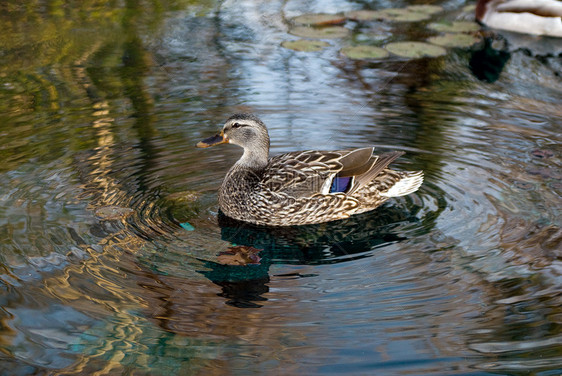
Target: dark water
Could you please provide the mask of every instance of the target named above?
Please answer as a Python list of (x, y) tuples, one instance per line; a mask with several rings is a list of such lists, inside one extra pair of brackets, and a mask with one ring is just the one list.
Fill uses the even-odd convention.
[[(350, 61), (337, 52), (352, 39), (334, 40), (322, 52), (298, 53), (279, 46), (289, 38), (287, 18), (304, 13), (402, 6), (409, 2), (179, 1), (107, 2), (6, 1), (0, 4), (0, 233), (0, 375), (116, 374), (131, 375), (243, 374), (510, 375), (559, 375), (562, 371), (562, 232), (561, 228), (562, 154), (562, 90), (560, 57), (535, 57), (526, 50), (513, 51), (495, 82), (480, 81), (468, 67), (478, 47), (448, 50), (447, 56), (413, 60), (393, 58), (379, 62)], [(200, 151), (194, 143), (216, 131), (230, 112), (255, 111), (269, 125), (273, 153), (315, 148), (330, 149), (376, 145), (378, 150), (407, 150), (395, 168), (426, 171), (426, 181), (418, 193), (392, 201), (375, 211), (340, 222), (285, 229), (265, 229), (230, 222), (217, 217), (216, 191), (226, 171), (241, 152), (231, 145)], [(350, 23), (354, 40), (422, 38), (428, 32), (423, 23), (361, 28)], [(226, 266), (224, 252), (236, 244), (261, 249), (247, 266)], [(446, 9), (436, 18), (472, 19), (464, 1), (436, 1)]]

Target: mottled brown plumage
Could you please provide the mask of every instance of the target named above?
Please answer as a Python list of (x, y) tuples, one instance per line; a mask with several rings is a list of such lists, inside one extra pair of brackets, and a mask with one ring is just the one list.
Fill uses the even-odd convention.
[(224, 143), (231, 143), (244, 147), (244, 153), (227, 174), (219, 190), (219, 205), (224, 214), (235, 219), (261, 225), (282, 226), (312, 224), (347, 218), (351, 215), (373, 210), (389, 198), (406, 195), (416, 191), (423, 181), (423, 172), (399, 172), (386, 168), (390, 163), (403, 154), (403, 152), (389, 152), (379, 156), (373, 155), (373, 148), (351, 149), (332, 151), (306, 151), (287, 153), (269, 158), (269, 138), (266, 126), (259, 118), (250, 114), (235, 114), (227, 120), (221, 133), (198, 143), (197, 147), (206, 147)]

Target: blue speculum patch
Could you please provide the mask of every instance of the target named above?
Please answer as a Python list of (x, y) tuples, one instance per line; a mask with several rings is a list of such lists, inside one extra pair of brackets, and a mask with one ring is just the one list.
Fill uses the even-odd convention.
[(335, 177), (333, 180), (330, 190), (330, 193), (342, 192), (346, 192), (350, 186), (352, 181), (352, 177)]

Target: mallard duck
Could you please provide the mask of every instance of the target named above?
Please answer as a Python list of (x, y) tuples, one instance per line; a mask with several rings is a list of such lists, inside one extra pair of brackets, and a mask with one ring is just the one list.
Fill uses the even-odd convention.
[(416, 191), (423, 181), (423, 172), (397, 172), (386, 167), (404, 153), (397, 151), (386, 153), (379, 156), (373, 155), (373, 147), (332, 151), (300, 151), (269, 157), (270, 140), (266, 126), (257, 116), (250, 114), (234, 114), (226, 121), (221, 132), (198, 143), (197, 147), (207, 147), (228, 143), (240, 146), (244, 149), (243, 155), (228, 172), (219, 190), (218, 198), (221, 211), (226, 215), (237, 220), (268, 226), (284, 226), (314, 224), (347, 218), (352, 215), (373, 210), (391, 197), (403, 196)]
[(520, 33), (560, 37), (562, 37), (562, 2), (554, 0), (479, 0), (477, 4), (475, 14), (476, 20), (492, 28), (510, 31)]

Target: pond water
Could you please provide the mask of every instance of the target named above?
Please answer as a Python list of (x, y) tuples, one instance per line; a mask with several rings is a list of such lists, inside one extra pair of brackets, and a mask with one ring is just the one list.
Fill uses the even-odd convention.
[[(0, 5), (3, 30), (0, 41), (0, 375), (190, 375), (310, 375), (314, 374), (427, 375), (559, 375), (562, 371), (562, 198), (562, 63), (556, 55), (536, 56), (529, 49), (495, 52), (498, 68), (485, 78), (475, 67), (483, 60), (483, 40), (471, 47), (449, 49), (440, 57), (413, 59), (394, 56), (378, 60), (351, 60), (337, 51), (354, 43), (378, 45), (403, 40), (423, 41), (440, 33), (426, 27), (431, 21), (472, 21), (471, 1), (425, 1), (444, 8), (430, 19), (417, 22), (345, 22), (350, 35), (333, 39), (319, 52), (300, 52), (281, 47), (282, 41), (299, 39), (290, 33), (290, 18), (302, 14), (402, 7), (421, 2), (357, 1), (92, 1), (68, 2), (8, 0)], [(375, 146), (378, 152), (401, 149), (407, 152), (395, 165), (396, 169), (425, 170), (425, 182), (416, 194), (393, 200), (373, 212), (323, 225), (270, 229), (238, 224), (218, 216), (217, 190), (226, 172), (242, 151), (230, 145), (203, 150), (194, 148), (196, 142), (215, 133), (231, 112), (256, 112), (269, 125), (273, 154), (290, 151)], [(238, 256), (227, 254), (236, 246), (254, 247), (257, 253), (239, 256), (247, 265), (230, 265)], [(532, 43), (560, 46), (561, 40), (532, 39)]]

